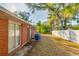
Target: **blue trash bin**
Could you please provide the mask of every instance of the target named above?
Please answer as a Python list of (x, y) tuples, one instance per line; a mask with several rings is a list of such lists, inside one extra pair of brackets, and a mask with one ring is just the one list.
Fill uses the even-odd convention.
[(41, 34), (37, 33), (35, 35), (35, 39), (36, 41), (40, 41), (41, 36), (39, 35)]

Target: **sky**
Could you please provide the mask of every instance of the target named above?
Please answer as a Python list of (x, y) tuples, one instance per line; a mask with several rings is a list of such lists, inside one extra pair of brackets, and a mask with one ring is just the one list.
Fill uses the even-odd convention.
[[(23, 11), (30, 12), (28, 7), (23, 3), (0, 3), (0, 7), (1, 6), (12, 12), (17, 11)], [(32, 24), (36, 24), (39, 20), (42, 22), (47, 21), (48, 13), (48, 11), (46, 10), (42, 10), (40, 11), (36, 11), (33, 15), (32, 13), (29, 19), (30, 20), (32, 20)], [(74, 21), (73, 20), (71, 24), (73, 25), (75, 25), (78, 24)]]
[[(17, 11), (23, 11), (30, 12), (28, 7), (23, 3), (0, 3), (0, 7), (1, 6), (12, 12)], [(36, 11), (33, 15), (32, 13), (29, 19), (31, 19), (33, 24), (36, 24), (39, 20), (43, 22), (46, 21), (47, 21), (48, 13), (47, 15), (48, 11), (46, 10), (43, 11), (43, 10), (39, 11)]]

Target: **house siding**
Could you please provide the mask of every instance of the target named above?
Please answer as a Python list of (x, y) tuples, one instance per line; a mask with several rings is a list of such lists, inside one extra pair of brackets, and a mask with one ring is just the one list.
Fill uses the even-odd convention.
[(8, 20), (6, 19), (0, 19), (0, 53), (1, 57), (3, 55), (8, 55)]
[[(21, 25), (21, 42), (20, 46), (15, 49), (9, 53), (7, 52), (9, 52), (8, 49), (9, 48), (8, 45), (8, 27), (9, 21), (6, 17), (6, 19), (0, 19), (0, 56), (14, 55), (18, 50), (22, 48), (22, 46), (24, 46), (30, 39), (30, 29), (32, 29), (32, 36), (33, 36), (35, 32), (31, 25), (30, 25), (26, 23), (21, 22), (21, 21), (17, 23), (20, 23)], [(18, 21), (13, 21), (16, 22)]]
[[(30, 37), (30, 27), (33, 31), (32, 27), (34, 27), (29, 23), (25, 21), (24, 20), (17, 17), (13, 14), (8, 11), (7, 13), (7, 10), (1, 9), (0, 12), (0, 56), (14, 55), (12, 54), (14, 54), (20, 49), (29, 41)], [(9, 31), (8, 29), (9, 21), (14, 21), (12, 22), (17, 23), (21, 25), (21, 44), (16, 48), (10, 52), (8, 51), (9, 49), (9, 44), (8, 46), (9, 42), (9, 38), (8, 40), (9, 34), (8, 30)], [(32, 31), (32, 33), (33, 33), (33, 32)]]
[(28, 25), (24, 24), (22, 24), (21, 28), (22, 26), (21, 30), (22, 40), (21, 39), (22, 43), (21, 41), (22, 45), (23, 45), (28, 42), (28, 36), (29, 38), (28, 31), (28, 27), (27, 29)]

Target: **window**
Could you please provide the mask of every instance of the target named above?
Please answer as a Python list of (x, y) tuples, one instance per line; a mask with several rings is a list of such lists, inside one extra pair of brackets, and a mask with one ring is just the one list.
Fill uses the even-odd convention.
[(32, 29), (30, 27), (30, 40), (32, 37)]
[(15, 42), (17, 48), (18, 45), (20, 45), (20, 25), (15, 25), (15, 36), (16, 44)]
[(20, 45), (20, 25), (14, 23), (10, 23), (9, 26), (9, 52), (16, 48)]
[(14, 40), (14, 24), (9, 24), (9, 51), (13, 49), (14, 47), (15, 49), (14, 43), (15, 45)]

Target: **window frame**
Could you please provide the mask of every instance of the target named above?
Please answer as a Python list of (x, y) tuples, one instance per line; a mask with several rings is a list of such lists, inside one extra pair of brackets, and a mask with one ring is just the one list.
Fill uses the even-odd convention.
[[(15, 47), (14, 48), (10, 50), (9, 42), (8, 45), (8, 53), (12, 52), (14, 50), (20, 46), (21, 44), (21, 24), (13, 21), (9, 21), (8, 28), (8, 43), (10, 39), (9, 38), (9, 26), (10, 24), (14, 24), (14, 44)], [(20, 43), (17, 47), (16, 44), (15, 45), (16, 42), (16, 37), (15, 39), (16, 35), (16, 28), (15, 30), (16, 26), (15, 25), (18, 25), (19, 27), (19, 37)]]

